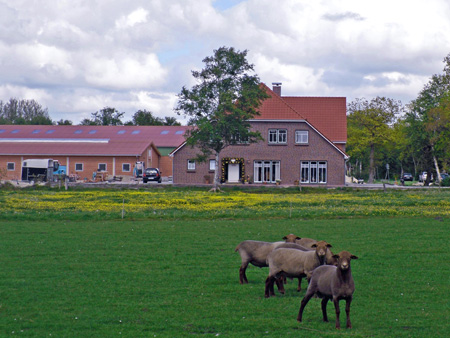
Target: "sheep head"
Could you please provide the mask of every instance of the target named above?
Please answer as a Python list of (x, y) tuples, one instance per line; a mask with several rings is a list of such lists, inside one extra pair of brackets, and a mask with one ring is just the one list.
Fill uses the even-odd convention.
[(315, 249), (317, 255), (321, 261), (324, 260), (328, 249), (332, 247), (333, 246), (325, 241), (318, 241), (318, 242), (312, 245), (311, 247)]
[(353, 259), (358, 259), (358, 257), (354, 255), (347, 251), (341, 251), (340, 253), (333, 256), (337, 261), (337, 265), (339, 269), (344, 270), (344, 271), (349, 269), (350, 267), (350, 261)]
[(284, 240), (288, 243), (295, 243), (296, 240), (300, 240), (301, 238), (293, 234), (289, 234), (289, 235), (283, 237), (283, 241)]

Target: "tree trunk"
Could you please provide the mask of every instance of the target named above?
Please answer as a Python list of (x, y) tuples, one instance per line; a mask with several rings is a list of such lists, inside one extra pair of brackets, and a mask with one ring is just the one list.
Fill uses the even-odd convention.
[(219, 175), (220, 171), (219, 164), (219, 154), (220, 153), (216, 152), (215, 157), (215, 164), (214, 181), (212, 191), (216, 191), (220, 190), (219, 185), (220, 181), (219, 180)]
[(374, 179), (374, 173), (375, 169), (374, 160), (374, 144), (371, 144), (370, 149), (369, 169), (369, 178), (368, 183), (373, 183)]
[(439, 183), (440, 183), (442, 179), (440, 173), (439, 167), (437, 159), (435, 155), (433, 155), (433, 159), (435, 167), (437, 174), (437, 178)]

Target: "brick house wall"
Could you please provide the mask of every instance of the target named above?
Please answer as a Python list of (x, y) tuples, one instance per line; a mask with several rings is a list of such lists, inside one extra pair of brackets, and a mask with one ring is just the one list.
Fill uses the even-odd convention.
[[(240, 161), (240, 168), (244, 173), (244, 178), (253, 178), (254, 174), (255, 161), (279, 161), (281, 184), (293, 185), (300, 180), (301, 166), (301, 161), (325, 162), (327, 174), (326, 183), (305, 183), (308, 185), (345, 186), (345, 155), (341, 152), (329, 141), (307, 123), (302, 121), (252, 121), (252, 128), (260, 132), (264, 139), (258, 143), (238, 145), (227, 147), (221, 152), (219, 168), (222, 173), (222, 158), (232, 158)], [(188, 160), (194, 159), (199, 150), (185, 145), (173, 153), (173, 163), (174, 171), (173, 180), (175, 184), (194, 184), (205, 183), (205, 175), (213, 177), (214, 172), (209, 169), (209, 160), (205, 163), (195, 163), (195, 170), (188, 170)], [(287, 142), (283, 144), (269, 144), (269, 129), (287, 129)], [(308, 144), (295, 144), (295, 130), (308, 131)], [(214, 160), (214, 155), (209, 158)]]

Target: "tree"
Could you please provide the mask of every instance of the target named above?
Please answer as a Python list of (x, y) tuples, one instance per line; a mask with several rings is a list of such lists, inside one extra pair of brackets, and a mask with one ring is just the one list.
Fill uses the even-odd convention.
[(53, 123), (49, 116), (47, 108), (43, 108), (39, 103), (34, 100), (19, 100), (15, 98), (11, 98), (8, 102), (4, 103), (0, 101), (0, 124), (27, 125), (49, 125), (53, 124)]
[(442, 74), (434, 74), (419, 94), (417, 99), (413, 100), (409, 106), (409, 111), (406, 116), (405, 120), (407, 125), (406, 130), (408, 141), (413, 147), (415, 151), (415, 155), (422, 164), (422, 168), (427, 171), (427, 178), (425, 185), (429, 185), (431, 174), (431, 168), (434, 166), (439, 179), (440, 172), (438, 159), (443, 156), (443, 151), (441, 139), (441, 134), (439, 130), (445, 122), (441, 117), (445, 113), (446, 97), (448, 97), (450, 92), (450, 53), (444, 59), (445, 66)]
[(375, 172), (375, 161), (376, 149), (392, 139), (392, 126), (397, 115), (404, 111), (401, 102), (389, 98), (381, 97), (377, 97), (369, 102), (365, 99), (358, 99), (348, 104), (348, 119), (349, 137), (348, 141), (349, 147), (348, 153), (352, 156), (353, 151), (358, 154), (367, 149), (369, 150), (369, 177), (368, 182), (373, 183)]
[(65, 120), (61, 119), (55, 123), (58, 125), (73, 125), (73, 122), (69, 120)]
[(108, 126), (114, 126), (123, 125), (121, 119), (125, 113), (120, 113), (117, 109), (109, 107), (105, 107), (99, 111), (91, 114), (93, 118), (89, 119), (86, 118), (81, 121), (80, 125), (87, 125)]
[(151, 111), (148, 111), (144, 109), (145, 110), (139, 110), (133, 115), (132, 120), (132, 125), (139, 126), (140, 126), (163, 125), (163, 121), (160, 117), (155, 117)]
[(178, 97), (178, 102), (175, 111), (179, 114), (183, 114), (190, 117), (190, 121), (195, 127), (187, 132), (187, 144), (200, 149), (201, 153), (197, 155), (197, 160), (204, 161), (213, 153), (215, 157), (214, 191), (218, 190), (219, 180), (219, 158), (221, 151), (230, 145), (243, 141), (251, 143), (256, 142), (262, 139), (259, 132), (251, 131), (249, 120), (259, 114), (257, 109), (268, 95), (260, 85), (259, 77), (252, 73), (255, 67), (246, 60), (247, 50), (238, 51), (233, 48), (222, 47), (214, 51), (214, 55), (206, 58), (202, 61), (205, 65), (201, 71), (192, 71), (193, 77), (197, 80), (197, 84), (190, 89), (183, 87)]
[(163, 125), (168, 126), (181, 126), (181, 123), (177, 121), (175, 117), (170, 117), (166, 116), (164, 119)]

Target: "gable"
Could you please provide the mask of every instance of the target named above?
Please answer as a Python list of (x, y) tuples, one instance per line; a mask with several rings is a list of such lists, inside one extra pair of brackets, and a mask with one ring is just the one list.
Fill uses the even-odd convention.
[(256, 120), (303, 120), (307, 121), (316, 129), (328, 139), (334, 143), (346, 143), (347, 137), (346, 102), (346, 97), (302, 97), (280, 96), (264, 84), (261, 84), (271, 98), (265, 99), (259, 109), (260, 115), (253, 118)]

